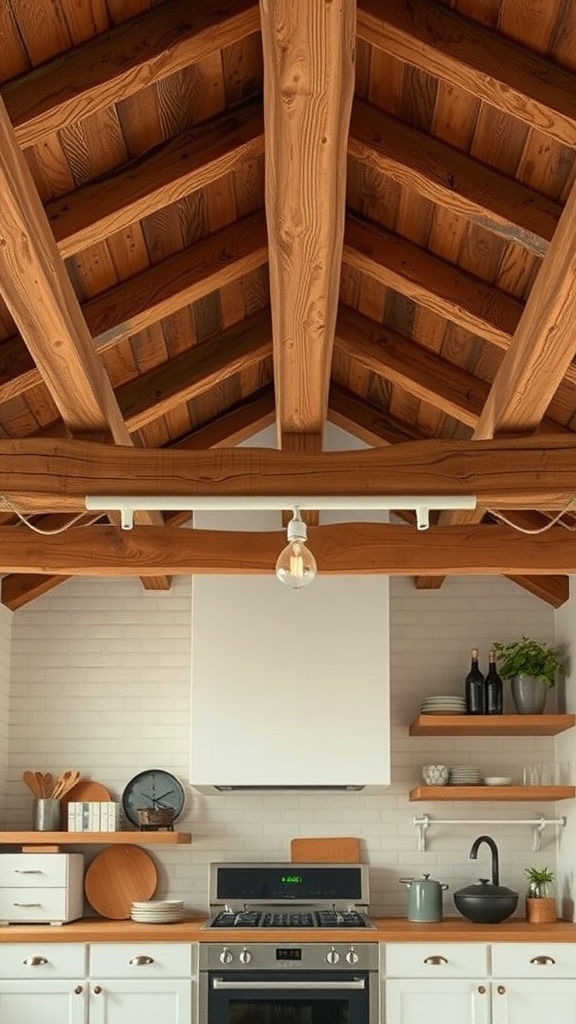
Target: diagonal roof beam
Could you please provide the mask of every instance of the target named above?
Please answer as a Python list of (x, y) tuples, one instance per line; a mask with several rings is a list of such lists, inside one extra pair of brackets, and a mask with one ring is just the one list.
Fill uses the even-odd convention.
[[(0, 220), (3, 243), (0, 247), (0, 289), (9, 310), (29, 348), (65, 424), (73, 434), (108, 433), (117, 444), (130, 445), (131, 439), (120, 411), (109, 379), (92, 345), (92, 340), (72, 286), (56, 246), (30, 172), (16, 141), (4, 104), (0, 101)], [(143, 522), (156, 523), (163, 520), (157, 514), (145, 513)]]
[(38, 144), (46, 137), (73, 122), (81, 120), (226, 47), (257, 31), (259, 27), (258, 7), (254, 0), (227, 0), (224, 12), (221, 0), (204, 0), (201, 4), (191, 5), (188, 0), (170, 0), (65, 53), (3, 86), (2, 95), (15, 129), (17, 139), (22, 148)]
[(576, 76), (542, 57), (510, 41), (481, 25), (429, 0), (360, 0), (358, 15), (358, 37), (409, 64), (447, 81), (568, 146), (576, 146)]
[(332, 349), (338, 299), (344, 218), (347, 141), (354, 84), (355, 28), (356, 0), (327, 4), (322, 0), (308, 0), (304, 5), (290, 0), (260, 0), (264, 64), (265, 175), (274, 351), (274, 369), (279, 443), (283, 446), (287, 435), (293, 433), (316, 437), (315, 447), (320, 447), (326, 416)]

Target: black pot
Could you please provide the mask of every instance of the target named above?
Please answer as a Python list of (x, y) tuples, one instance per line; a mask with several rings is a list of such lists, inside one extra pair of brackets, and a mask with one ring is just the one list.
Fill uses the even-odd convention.
[(504, 886), (490, 884), (487, 879), (480, 879), (478, 884), (472, 884), (454, 893), (453, 899), (457, 909), (464, 916), (475, 923), (488, 924), (501, 922), (513, 914), (518, 904), (518, 893)]

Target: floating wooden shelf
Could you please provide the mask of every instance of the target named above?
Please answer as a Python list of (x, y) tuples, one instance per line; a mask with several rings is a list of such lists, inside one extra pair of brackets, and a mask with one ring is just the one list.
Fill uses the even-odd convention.
[(465, 715), (427, 715), (421, 714), (409, 726), (409, 735), (414, 736), (545, 736), (556, 735), (576, 725), (576, 714), (530, 715), (493, 715), (487, 716)]
[(178, 845), (191, 843), (191, 834), (185, 832), (169, 831), (145, 832), (131, 831), (91, 832), (8, 831), (0, 833), (0, 845), (18, 844), (43, 846), (48, 845), (76, 845), (97, 844), (101, 845), (120, 844), (143, 845)]
[(488, 786), (484, 785), (470, 786), (424, 786), (416, 787), (410, 791), (410, 801), (414, 802), (423, 801), (460, 801), (493, 802), (511, 801), (520, 802), (552, 802), (565, 799), (573, 799), (576, 795), (576, 787), (572, 786)]

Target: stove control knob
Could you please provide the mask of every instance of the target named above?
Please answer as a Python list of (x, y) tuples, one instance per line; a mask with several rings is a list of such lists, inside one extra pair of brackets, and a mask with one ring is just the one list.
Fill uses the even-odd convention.
[(333, 965), (337, 964), (340, 959), (340, 955), (333, 946), (327, 953), (325, 958), (327, 963)]
[(252, 960), (252, 954), (249, 950), (244, 947), (239, 955), (239, 959), (242, 964), (249, 964)]
[(233, 961), (234, 957), (232, 952), (226, 947), (224, 947), (219, 957), (221, 964), (229, 964)]
[(346, 954), (345, 958), (348, 964), (353, 965), (357, 964), (359, 960), (359, 954), (355, 951), (354, 947), (350, 947), (350, 948)]

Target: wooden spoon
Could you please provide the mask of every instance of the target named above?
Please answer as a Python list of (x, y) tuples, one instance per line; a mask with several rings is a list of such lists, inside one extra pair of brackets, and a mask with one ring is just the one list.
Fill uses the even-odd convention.
[(58, 778), (52, 795), (54, 799), (59, 799), (80, 780), (80, 772), (78, 771), (67, 770), (61, 774)]
[(24, 782), (28, 787), (34, 796), (37, 798), (41, 797), (41, 793), (38, 786), (35, 773), (30, 770), (24, 770), (22, 777)]

